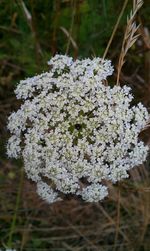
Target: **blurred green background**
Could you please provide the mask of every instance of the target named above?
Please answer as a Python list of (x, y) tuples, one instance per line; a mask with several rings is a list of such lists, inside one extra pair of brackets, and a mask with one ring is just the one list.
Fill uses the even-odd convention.
[[(6, 127), (8, 114), (19, 106), (19, 101), (16, 101), (13, 91), (19, 80), (42, 72), (48, 69), (47, 62), (55, 53), (67, 54), (77, 58), (98, 56), (102, 57), (124, 2), (124, 0), (21, 0), (0, 0), (0, 248), (7, 248), (8, 246), (17, 250), (38, 250), (45, 251), (49, 250), (62, 251), (150, 251), (150, 192), (149, 159), (144, 165), (132, 170), (129, 179), (111, 188), (110, 197), (102, 203), (91, 204), (73, 200), (66, 201), (52, 205), (47, 205), (37, 196), (34, 184), (28, 181), (23, 171), (23, 162), (8, 159), (5, 153), (8, 134)], [(139, 31), (140, 36), (138, 40), (128, 53), (120, 80), (122, 84), (127, 84), (132, 87), (136, 102), (142, 101), (149, 110), (150, 102), (150, 37), (149, 33), (150, 15), (150, 8), (149, 1), (147, 0), (137, 16), (137, 22), (141, 24)], [(132, 8), (132, 1), (129, 0), (107, 56), (113, 63), (116, 70), (126, 23), (126, 18)], [(149, 130), (142, 137), (146, 143), (149, 143)], [(116, 80), (116, 72), (111, 79), (113, 84)]]

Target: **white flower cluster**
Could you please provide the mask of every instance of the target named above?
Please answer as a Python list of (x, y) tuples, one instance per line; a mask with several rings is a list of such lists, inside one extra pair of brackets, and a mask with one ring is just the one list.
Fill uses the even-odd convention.
[(148, 113), (145, 107), (140, 103), (136, 106), (131, 106), (131, 102), (133, 98), (130, 92), (130, 88), (126, 86), (122, 88), (118, 86), (111, 87), (103, 85), (102, 81), (106, 80), (107, 76), (112, 75), (113, 71), (110, 61), (98, 58), (72, 61), (74, 60), (67, 56), (56, 55), (48, 63), (51, 68), (50, 72), (44, 73), (38, 76), (21, 81), (15, 92), (18, 99), (23, 99), (23, 103), (18, 111), (11, 114), (9, 120), (8, 127), (12, 135), (9, 140), (7, 146), (7, 152), (10, 157), (23, 157), (26, 172), (29, 178), (37, 183), (37, 191), (39, 195), (49, 203), (63, 199), (65, 195), (70, 194), (80, 196), (83, 200), (91, 202), (96, 202), (101, 200), (108, 195), (107, 181), (115, 182), (128, 177), (128, 171), (135, 166), (141, 164), (146, 159), (148, 148), (142, 141), (139, 141), (138, 136), (141, 130), (145, 125), (149, 117)]

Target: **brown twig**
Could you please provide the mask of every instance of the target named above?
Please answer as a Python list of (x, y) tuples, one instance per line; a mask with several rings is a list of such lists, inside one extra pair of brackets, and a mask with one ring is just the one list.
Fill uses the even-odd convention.
[(35, 28), (35, 24), (34, 21), (35, 17), (34, 16), (33, 4), (32, 0), (31, 3), (32, 15), (26, 6), (23, 0), (20, 0), (18, 1), (22, 10), (27, 21), (28, 26), (29, 26), (33, 36), (35, 44), (35, 49), (37, 64), (40, 65), (40, 58), (42, 54), (42, 52), (40, 44), (38, 39), (37, 32)]

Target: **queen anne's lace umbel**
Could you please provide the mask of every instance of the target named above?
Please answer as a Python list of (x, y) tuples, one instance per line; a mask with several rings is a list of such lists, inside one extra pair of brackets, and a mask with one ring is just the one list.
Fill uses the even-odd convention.
[(11, 114), (9, 118), (8, 127), (12, 135), (9, 140), (7, 146), (7, 152), (10, 157), (17, 157), (22, 156), (24, 161), (25, 170), (29, 178), (37, 183), (37, 192), (45, 200), (50, 203), (60, 200), (66, 195), (70, 194), (82, 197), (83, 200), (91, 202), (101, 200), (108, 195), (108, 190), (105, 181), (111, 181), (114, 183), (128, 177), (128, 171), (135, 166), (141, 164), (146, 159), (148, 148), (142, 141), (139, 141), (138, 136), (141, 130), (145, 125), (149, 117), (146, 108), (140, 103), (136, 106), (131, 107), (131, 102), (133, 98), (130, 92), (130, 88), (126, 86), (122, 88), (118, 86), (111, 87), (103, 85), (102, 81), (106, 80), (107, 76), (112, 75), (113, 71), (110, 61), (98, 58), (72, 61), (74, 60), (67, 56), (56, 55), (47, 63), (52, 67), (50, 71), (34, 77), (21, 81), (15, 92), (18, 99), (22, 99), (23, 103), (19, 110)]

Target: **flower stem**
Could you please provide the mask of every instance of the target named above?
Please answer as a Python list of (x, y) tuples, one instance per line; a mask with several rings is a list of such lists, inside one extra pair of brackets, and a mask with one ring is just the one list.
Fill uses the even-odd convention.
[(17, 214), (20, 202), (21, 195), (23, 182), (24, 173), (23, 168), (21, 168), (20, 175), (20, 179), (17, 195), (16, 202), (15, 211), (13, 217), (12, 223), (11, 223), (9, 235), (7, 245), (8, 248), (12, 248), (12, 239), (14, 231), (16, 226)]

